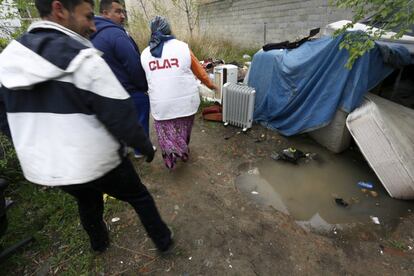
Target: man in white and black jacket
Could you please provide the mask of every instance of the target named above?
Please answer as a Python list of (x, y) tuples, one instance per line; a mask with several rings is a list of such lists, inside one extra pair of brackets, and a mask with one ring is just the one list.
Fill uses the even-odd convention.
[[(147, 156), (146, 161), (151, 162), (154, 156), (154, 150), (142, 127), (136, 122), (136, 112), (133, 102), (129, 96), (100, 55), (87, 38), (95, 29), (93, 18), (93, 0), (36, 0), (35, 4), (43, 20), (33, 23), (22, 37), (11, 42), (0, 55), (0, 108), (2, 112), (0, 118), (4, 118), (6, 113), (11, 135), (24, 175), (31, 182), (42, 185), (59, 187), (76, 198), (78, 204), (81, 222), (90, 238), (92, 250), (103, 251), (109, 246), (108, 232), (103, 219), (103, 192), (129, 203), (134, 207), (150, 237), (161, 252), (170, 248), (172, 243), (171, 232), (161, 218), (152, 197), (140, 180), (129, 160), (122, 153), (123, 144), (139, 149)], [(6, 127), (3, 121), (1, 126)]]

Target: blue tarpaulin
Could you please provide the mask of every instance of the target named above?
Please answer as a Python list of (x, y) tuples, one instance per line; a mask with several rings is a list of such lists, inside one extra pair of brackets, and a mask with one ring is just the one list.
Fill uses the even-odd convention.
[[(348, 59), (348, 51), (339, 49), (341, 38), (324, 37), (303, 44), (298, 48), (291, 50), (273, 50), (266, 52), (260, 51), (254, 55), (250, 69), (248, 85), (256, 89), (256, 95), (254, 115), (254, 120), (287, 136), (313, 130), (329, 124), (338, 108), (350, 113), (361, 104), (364, 94), (376, 86), (391, 73), (395, 68), (385, 63), (378, 45), (356, 61), (350, 71), (344, 67)], [(409, 53), (404, 47), (391, 47), (390, 51), (395, 57), (399, 57), (402, 64), (409, 64), (411, 59)]]

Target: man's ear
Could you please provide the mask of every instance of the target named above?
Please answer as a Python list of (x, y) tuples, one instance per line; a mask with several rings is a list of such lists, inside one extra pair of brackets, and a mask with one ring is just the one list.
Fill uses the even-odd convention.
[(59, 0), (54, 0), (51, 5), (52, 5), (52, 10), (51, 15), (55, 17), (55, 18), (59, 20), (66, 19), (68, 11), (67, 10)]
[(104, 9), (101, 14), (103, 17), (109, 17), (109, 12), (111, 11)]

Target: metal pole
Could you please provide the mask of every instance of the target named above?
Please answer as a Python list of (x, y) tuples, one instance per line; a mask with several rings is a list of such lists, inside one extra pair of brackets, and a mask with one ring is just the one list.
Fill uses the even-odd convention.
[(266, 44), (267, 38), (267, 24), (268, 23), (264, 22), (264, 46)]

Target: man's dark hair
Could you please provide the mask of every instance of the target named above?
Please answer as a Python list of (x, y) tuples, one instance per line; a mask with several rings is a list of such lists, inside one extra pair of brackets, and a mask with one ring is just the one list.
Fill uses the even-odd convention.
[(110, 10), (112, 7), (112, 3), (114, 2), (119, 4), (122, 5), (124, 4), (123, 1), (119, 0), (101, 0), (100, 3), (99, 8), (99, 12), (102, 14), (104, 10)]
[[(52, 2), (56, 0), (35, 0), (35, 5), (39, 13), (40, 17), (44, 17), (50, 15), (52, 10)], [(58, 0), (67, 10), (72, 11), (73, 11), (76, 6), (84, 2), (90, 3), (94, 8), (94, 0)]]

